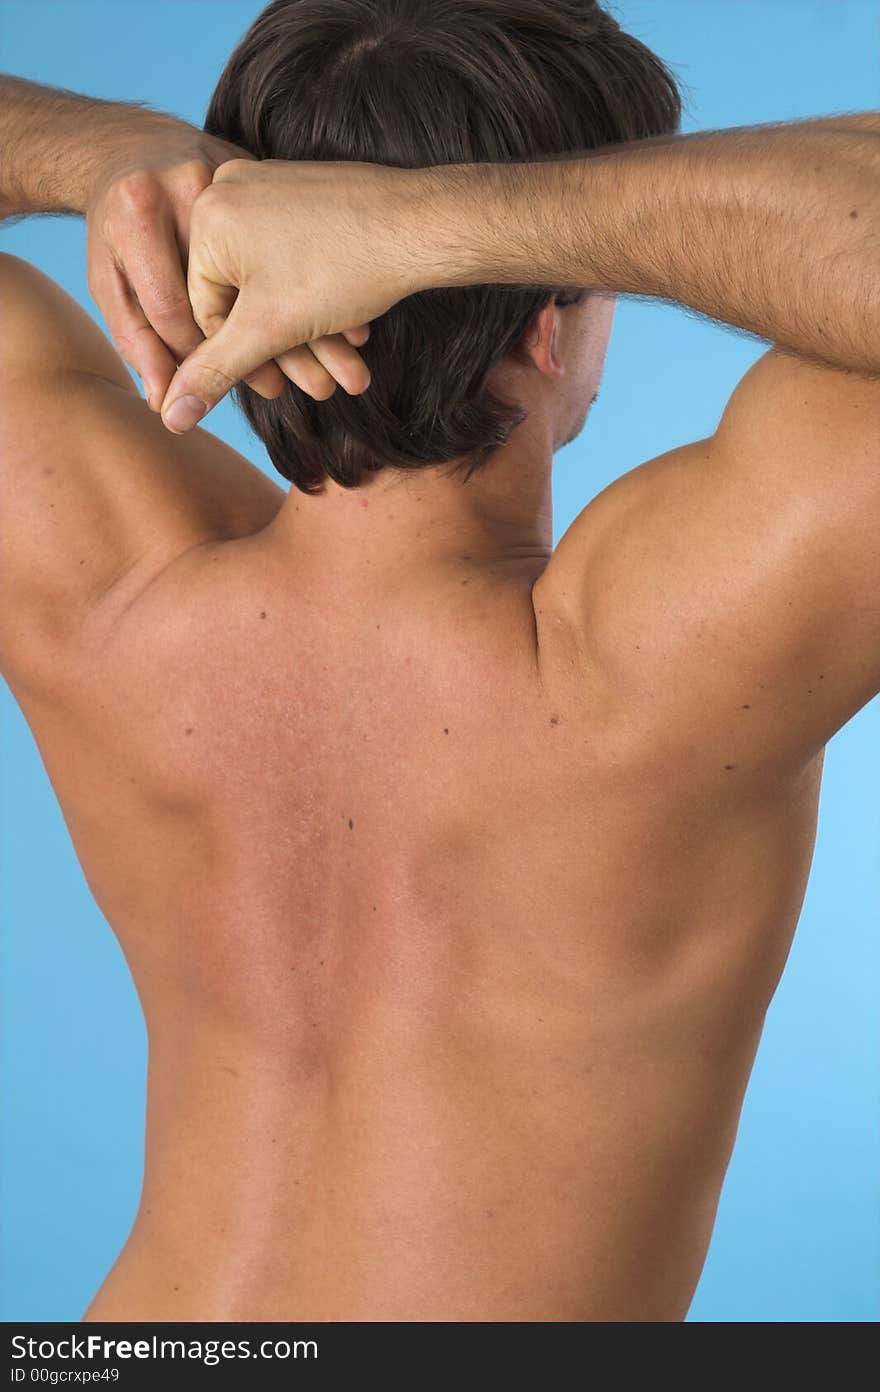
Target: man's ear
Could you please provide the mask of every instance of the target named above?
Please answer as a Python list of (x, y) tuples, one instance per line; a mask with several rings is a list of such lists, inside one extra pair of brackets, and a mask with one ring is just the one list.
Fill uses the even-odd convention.
[(564, 364), (559, 354), (558, 328), (559, 324), (559, 315), (552, 300), (534, 318), (516, 346), (517, 355), (526, 357), (543, 374), (554, 379), (560, 379), (564, 374)]

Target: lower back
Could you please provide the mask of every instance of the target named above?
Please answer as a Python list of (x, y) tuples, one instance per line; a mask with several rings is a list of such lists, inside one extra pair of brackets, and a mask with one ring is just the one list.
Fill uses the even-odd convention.
[(683, 1318), (702, 1265), (755, 1039), (732, 1041), (731, 1057), (709, 1059), (676, 1049), (649, 1029), (634, 1039), (547, 1021), (514, 1031), (466, 1018), (426, 1021), (415, 1008), (398, 1006), (359, 1048), (302, 1062), (251, 1051), (238, 1040), (193, 1031), (184, 1057), (158, 1049), (151, 1066), (146, 1176), (141, 1208), (130, 1241), (88, 1314), (91, 1319), (194, 1320), (674, 1320)]
[[(753, 938), (789, 934), (791, 922), (759, 920), (780, 907), (765, 900), (709, 914), (679, 864), (666, 867), (677, 890), (646, 880), (629, 896), (618, 875), (597, 884), (601, 836), (591, 854), (596, 881), (581, 871), (576, 892), (555, 882), (540, 851), (507, 889), (489, 846), (478, 870), (461, 866), (454, 901), (441, 911), (435, 899), (444, 871), (436, 864), (422, 912), (398, 919), (366, 870), (346, 922), (296, 945), (296, 922), (285, 923), (293, 952), (265, 951), (266, 925), (236, 952), (220, 915), (205, 924), (220, 952), (183, 972), (186, 988), (158, 985), (151, 970), (140, 980), (151, 1040), (146, 1175), (141, 1209), (130, 1241), (89, 1315), (95, 1319), (216, 1320), (677, 1320), (684, 1316), (698, 1278), (779, 953)], [(651, 915), (638, 911), (641, 893), (655, 900)], [(715, 862), (723, 875), (730, 848), (718, 849)], [(377, 924), (371, 897), (387, 916)]]

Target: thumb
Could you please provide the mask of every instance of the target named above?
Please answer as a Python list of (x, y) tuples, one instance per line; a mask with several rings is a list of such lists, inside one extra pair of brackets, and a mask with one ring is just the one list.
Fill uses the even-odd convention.
[(170, 431), (177, 434), (187, 432), (234, 387), (268, 360), (265, 344), (260, 345), (258, 329), (240, 313), (240, 296), (229, 315), (217, 331), (197, 346), (181, 363), (170, 383), (160, 410), (163, 422)]

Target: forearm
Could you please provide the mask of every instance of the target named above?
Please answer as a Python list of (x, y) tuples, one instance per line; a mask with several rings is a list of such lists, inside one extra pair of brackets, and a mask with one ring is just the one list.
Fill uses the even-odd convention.
[(83, 213), (109, 157), (118, 158), (126, 142), (152, 128), (159, 132), (179, 123), (172, 117), (134, 105), (105, 101), (44, 87), (17, 77), (0, 75), (0, 219), (31, 213)]
[[(432, 171), (439, 228), (444, 229), (453, 283), (495, 282), (572, 285), (670, 299), (810, 357), (872, 374), (880, 370), (880, 114), (860, 113), (850, 117), (666, 137), (613, 147), (580, 158), (512, 165), (452, 166)], [(472, 229), (464, 230), (464, 251), (454, 251), (455, 207), (461, 207), (461, 183), (470, 181)]]

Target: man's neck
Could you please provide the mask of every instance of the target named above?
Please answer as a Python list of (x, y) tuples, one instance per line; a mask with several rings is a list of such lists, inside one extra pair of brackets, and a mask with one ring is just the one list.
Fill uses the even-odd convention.
[(466, 481), (462, 472), (451, 474), (449, 465), (430, 466), (410, 471), (387, 469), (369, 476), (362, 486), (350, 490), (328, 481), (322, 494), (307, 496), (293, 486), (272, 528), (276, 538), (305, 564), (320, 570), (326, 564), (338, 578), (362, 576), (367, 564), (374, 581), (383, 570), (394, 575), (429, 565), (461, 562), (495, 571), (533, 561), (542, 569), (552, 550), (551, 454), (532, 452), (512, 440)]

